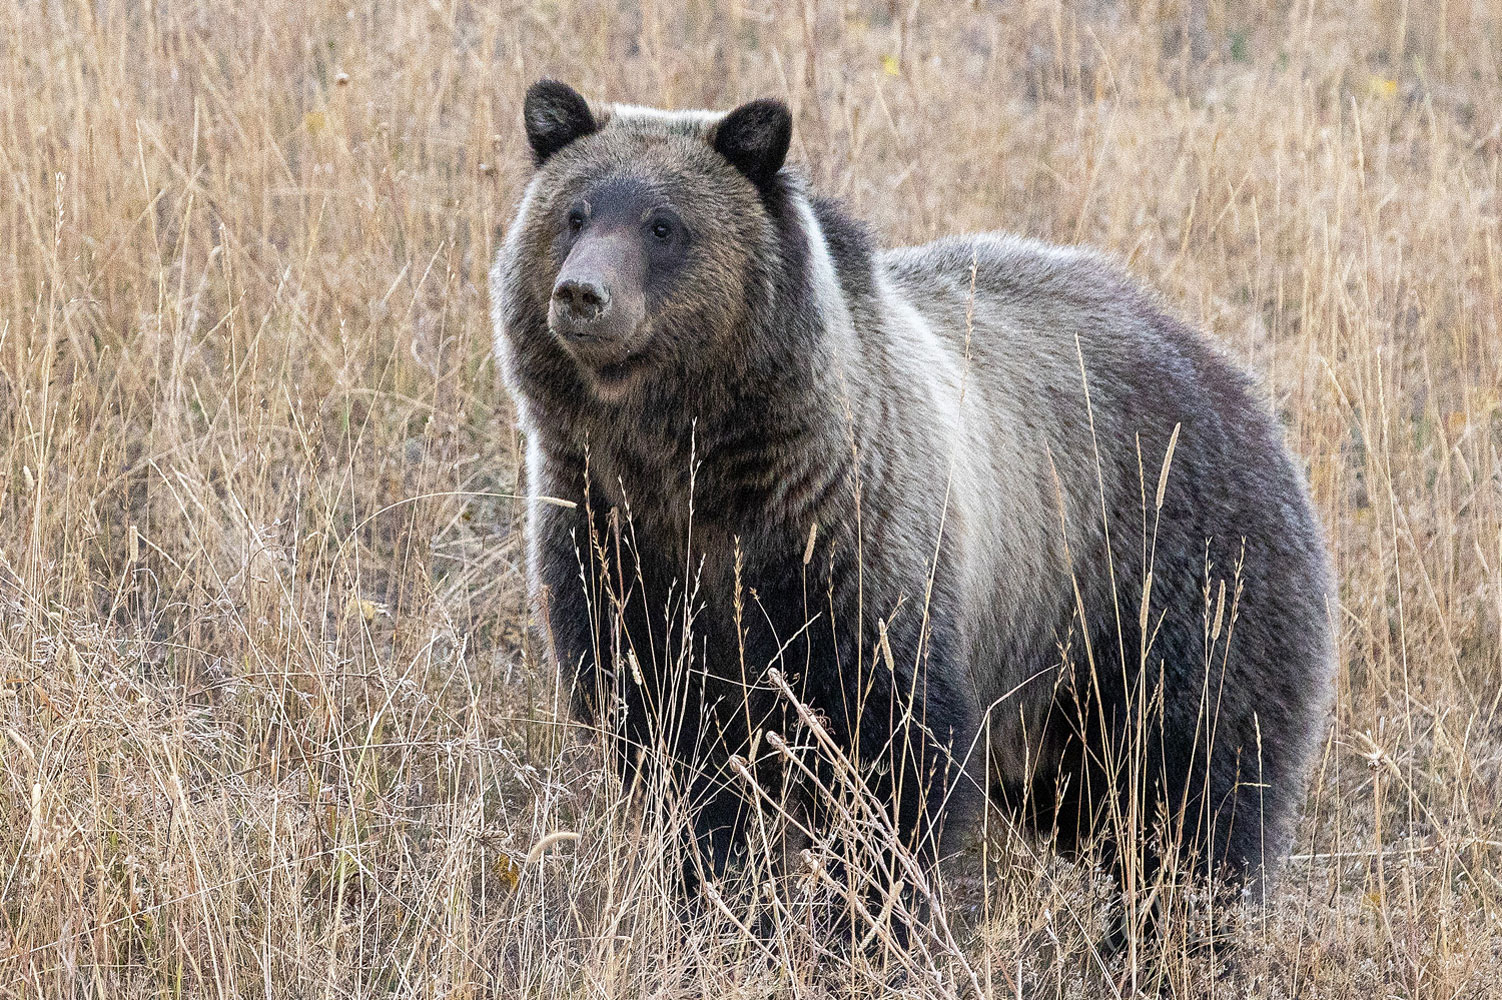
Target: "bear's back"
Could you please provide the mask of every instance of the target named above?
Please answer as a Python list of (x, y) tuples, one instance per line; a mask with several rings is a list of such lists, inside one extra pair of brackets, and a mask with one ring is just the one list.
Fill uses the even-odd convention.
[[(1247, 640), (1277, 646), (1279, 638), (1262, 630), (1295, 623), (1299, 636), (1319, 633), (1322, 595), (1328, 586), (1321, 536), (1298, 471), (1255, 381), (1115, 264), (1095, 252), (1000, 234), (980, 234), (884, 251), (878, 261), (890, 290), (919, 312), (944, 350), (959, 358), (966, 372), (969, 433), (987, 459), (959, 503), (972, 502), (963, 520), (1015, 543), (1003, 549), (968, 553), (970, 584), (997, 583), (969, 596), (981, 654), (1006, 659), (1019, 644), (1039, 650), (1073, 607), (1073, 575), (1091, 612), (1116, 605), (1119, 587), (1142, 587), (1142, 525), (1156, 522), (1155, 593), (1183, 610), (1197, 602), (1207, 554), (1214, 555), (1217, 573), (1231, 571), (1242, 552), (1257, 621), (1242, 623)], [(1152, 517), (1155, 488), (1170, 439), (1177, 441), (1160, 519)], [(986, 695), (1021, 680), (1006, 670)], [(1302, 677), (1282, 676), (1295, 689), (1307, 683)]]

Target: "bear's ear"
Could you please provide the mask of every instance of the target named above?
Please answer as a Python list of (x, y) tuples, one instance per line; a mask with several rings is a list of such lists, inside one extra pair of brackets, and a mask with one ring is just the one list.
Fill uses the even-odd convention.
[(564, 83), (550, 79), (541, 79), (530, 86), (525, 96), (523, 114), (526, 133), (536, 166), (541, 166), (549, 157), (577, 139), (597, 131), (599, 126), (595, 120), (584, 97)]
[(766, 187), (782, 167), (790, 144), (792, 128), (791, 114), (785, 103), (772, 99), (759, 99), (743, 105), (726, 114), (715, 129), (711, 140), (713, 148), (760, 188)]

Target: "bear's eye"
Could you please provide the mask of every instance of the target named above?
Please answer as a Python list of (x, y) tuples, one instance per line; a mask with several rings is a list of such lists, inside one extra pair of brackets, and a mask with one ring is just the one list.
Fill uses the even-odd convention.
[(651, 230), (654, 237), (660, 241), (666, 241), (671, 237), (673, 230), (671, 224), (665, 221), (658, 221), (652, 225)]
[(584, 213), (578, 209), (574, 209), (569, 214), (567, 218), (567, 225), (571, 232), (578, 232), (583, 228), (585, 221)]

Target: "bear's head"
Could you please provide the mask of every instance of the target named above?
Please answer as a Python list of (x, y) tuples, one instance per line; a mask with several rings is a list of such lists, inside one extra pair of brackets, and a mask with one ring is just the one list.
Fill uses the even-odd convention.
[(643, 385), (668, 380), (679, 390), (701, 384), (747, 363), (749, 320), (774, 297), (783, 272), (776, 215), (786, 199), (783, 165), (792, 132), (788, 107), (775, 100), (755, 100), (727, 113), (667, 112), (629, 106), (592, 104), (566, 84), (542, 79), (528, 90), (524, 104), (525, 130), (536, 169), (502, 255), (497, 284), (501, 320), (511, 343), (502, 347), (514, 369), (508, 379), (539, 380), (610, 404), (644, 392)]

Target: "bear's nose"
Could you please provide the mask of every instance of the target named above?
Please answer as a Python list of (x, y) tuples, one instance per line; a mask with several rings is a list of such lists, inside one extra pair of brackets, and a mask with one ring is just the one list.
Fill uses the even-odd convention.
[(558, 282), (553, 291), (553, 299), (575, 320), (587, 322), (597, 319), (602, 316), (608, 307), (610, 299), (608, 291), (598, 282), (581, 279), (566, 279)]

